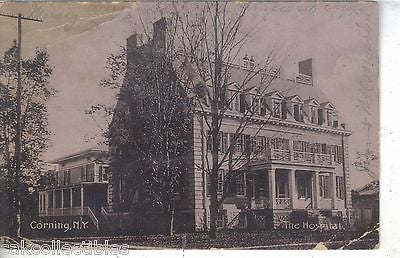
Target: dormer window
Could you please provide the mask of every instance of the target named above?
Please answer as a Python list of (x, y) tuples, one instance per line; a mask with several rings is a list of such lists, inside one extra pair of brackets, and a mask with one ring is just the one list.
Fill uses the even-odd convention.
[(277, 100), (274, 100), (273, 103), (273, 116), (277, 118), (281, 118), (282, 114), (282, 105), (281, 101)]
[(310, 119), (311, 123), (316, 124), (317, 124), (317, 111), (316, 107), (311, 106), (310, 109)]
[(266, 115), (266, 111), (265, 100), (263, 97), (259, 96), (254, 96), (253, 99), (253, 110), (254, 114), (264, 116)]
[(297, 121), (302, 122), (304, 121), (303, 106), (303, 105), (299, 103), (300, 104), (295, 104), (293, 105), (294, 113), (294, 119)]
[(318, 124), (323, 124), (333, 127), (336, 123), (333, 121), (337, 121), (337, 118), (334, 106), (329, 102), (326, 102), (321, 104), (321, 108), (318, 115), (321, 116), (322, 116), (323, 122)]
[(327, 124), (329, 126), (333, 126), (333, 114), (332, 110), (326, 110)]

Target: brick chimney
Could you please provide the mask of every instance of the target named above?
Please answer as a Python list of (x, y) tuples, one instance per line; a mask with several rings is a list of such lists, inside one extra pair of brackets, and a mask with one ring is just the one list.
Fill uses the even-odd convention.
[(153, 23), (153, 47), (157, 48), (158, 49), (166, 49), (167, 45), (167, 41), (169, 22), (166, 17), (163, 17), (157, 21)]

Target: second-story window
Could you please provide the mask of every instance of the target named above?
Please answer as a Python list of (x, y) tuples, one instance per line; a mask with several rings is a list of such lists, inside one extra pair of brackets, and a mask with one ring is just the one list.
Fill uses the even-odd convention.
[(69, 169), (68, 171), (64, 171), (64, 185), (70, 185), (70, 183), (71, 173)]
[(85, 166), (83, 166), (80, 168), (81, 172), (81, 180), (82, 182), (86, 182), (87, 180), (87, 171)]
[(271, 145), (272, 149), (287, 150), (289, 150), (289, 139), (281, 138), (275, 138), (271, 139)]
[(245, 183), (246, 181), (246, 177), (245, 173), (240, 173), (236, 178), (236, 195), (243, 196), (245, 195), (246, 191), (246, 187)]

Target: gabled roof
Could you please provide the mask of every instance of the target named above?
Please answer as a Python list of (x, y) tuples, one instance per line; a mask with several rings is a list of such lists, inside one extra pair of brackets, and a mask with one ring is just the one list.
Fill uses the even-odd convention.
[(326, 108), (329, 109), (333, 109), (334, 111), (335, 108), (331, 102), (327, 101), (328, 102), (321, 103), (321, 106)]
[(276, 90), (275, 91), (267, 93), (266, 96), (269, 96), (273, 98), (278, 98), (283, 99), (284, 97), (284, 96), (280, 91)]
[(293, 102), (303, 103), (304, 102), (303, 99), (296, 94), (287, 98)]
[(320, 103), (315, 98), (312, 98), (305, 100), (304, 103), (309, 105), (319, 107), (320, 105)]

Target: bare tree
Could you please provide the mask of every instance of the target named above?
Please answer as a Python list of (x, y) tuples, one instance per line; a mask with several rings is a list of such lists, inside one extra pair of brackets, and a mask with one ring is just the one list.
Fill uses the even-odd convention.
[[(280, 67), (273, 63), (277, 55), (274, 51), (270, 51), (261, 64), (256, 64), (252, 57), (247, 57), (247, 65), (243, 67), (242, 53), (243, 47), (250, 37), (254, 27), (245, 32), (242, 31), (242, 23), (250, 4), (234, 5), (227, 3), (207, 3), (191, 4), (188, 11), (188, 5), (175, 3), (156, 10), (161, 10), (160, 15), (168, 17), (168, 30), (164, 56), (173, 66), (176, 77), (185, 93), (190, 99), (190, 108), (194, 113), (193, 118), (203, 123), (202, 139), (207, 139), (209, 147), (204, 156), (204, 164), (194, 164), (196, 168), (200, 170), (210, 178), (210, 238), (216, 238), (216, 223), (218, 211), (229, 191), (229, 186), (252, 160), (256, 159), (265, 149), (251, 153), (247, 151), (235, 154), (235, 144), (243, 134), (246, 128), (253, 123), (252, 118), (256, 115), (262, 115), (267, 118), (273, 114), (272, 109), (268, 112), (264, 97), (272, 81), (280, 75)], [(238, 99), (242, 99), (241, 112), (237, 114), (238, 124), (229, 145), (222, 150), (221, 145), (221, 126), (227, 112), (231, 111)], [(109, 67), (112, 71), (109, 79), (102, 81), (102, 86), (120, 88), (122, 75), (126, 78), (130, 76), (130, 69), (126, 69), (129, 65), (121, 61), (121, 54), (109, 56)], [(218, 170), (223, 166), (229, 167), (223, 182), (225, 191), (221, 196), (217, 194)], [(147, 23), (139, 14), (139, 24), (142, 28), (148, 43), (151, 39)], [(102, 110), (108, 112), (112, 110), (101, 105), (91, 108), (95, 111)], [(258, 126), (258, 132), (261, 131), (266, 122)], [(255, 96), (249, 100), (250, 92), (255, 92)], [(239, 77), (235, 76), (239, 72)]]
[[(242, 23), (248, 9), (249, 4), (242, 4), (239, 9), (230, 3), (213, 2), (200, 4), (197, 10), (191, 16), (182, 11), (181, 6), (175, 6), (175, 12), (179, 36), (176, 51), (181, 54), (179, 58), (182, 62), (181, 77), (182, 83), (187, 85), (192, 91), (192, 96), (196, 105), (196, 116), (206, 129), (202, 131), (202, 138), (208, 140), (207, 152), (204, 156), (204, 164), (195, 164), (197, 168), (201, 170), (210, 177), (210, 215), (209, 238), (216, 238), (216, 222), (219, 209), (229, 191), (229, 186), (252, 160), (256, 159), (259, 153), (251, 153), (249, 149), (250, 139), (245, 139), (246, 151), (234, 155), (235, 145), (246, 128), (253, 123), (252, 118), (256, 115), (262, 115), (269, 118), (273, 113), (273, 109), (266, 113), (267, 106), (264, 100), (268, 87), (280, 72), (280, 67), (272, 62), (276, 54), (272, 50), (261, 64), (256, 64), (252, 57), (242, 60), (240, 56), (244, 45), (252, 33), (252, 29), (246, 32), (242, 32)], [(228, 146), (222, 147), (221, 126), (227, 114), (239, 98), (241, 102), (240, 113), (237, 117), (238, 123)], [(222, 195), (218, 196), (218, 171), (223, 166), (229, 166), (224, 179), (224, 191)], [(263, 128), (265, 124), (259, 124), (257, 133)], [(250, 92), (255, 92), (255, 96), (249, 100)], [(243, 68), (241, 61), (247, 62)]]

